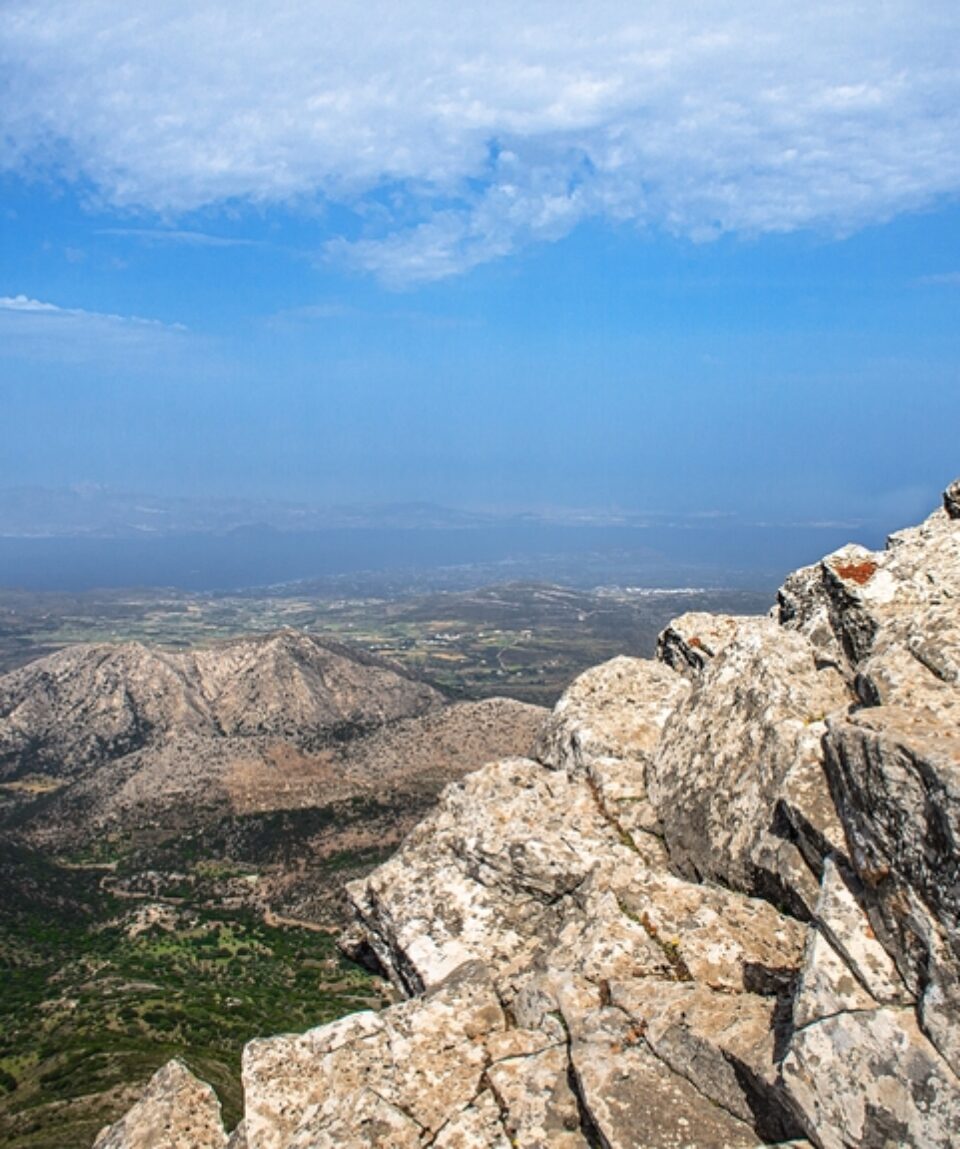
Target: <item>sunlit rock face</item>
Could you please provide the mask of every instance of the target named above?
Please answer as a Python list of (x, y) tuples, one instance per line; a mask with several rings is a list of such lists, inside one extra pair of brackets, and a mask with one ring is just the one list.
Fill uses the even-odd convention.
[(95, 1140), (95, 1149), (125, 1149), (129, 1146), (148, 1146), (152, 1149), (225, 1149), (228, 1139), (222, 1125), (220, 1105), (211, 1087), (197, 1079), (180, 1060), (169, 1062), (154, 1075), (141, 1098), (119, 1122), (103, 1131)]
[[(682, 616), (663, 633), (657, 662), (621, 658), (591, 670), (572, 684), (541, 732), (532, 757), (498, 760), (448, 787), (438, 807), (383, 867), (348, 888), (356, 919), (343, 948), (378, 966), (407, 999), (379, 1014), (357, 1014), (303, 1035), (252, 1041), (243, 1060), (247, 1115), (232, 1139), (235, 1149), (305, 1149), (310, 1146), (726, 1149), (790, 1143), (830, 1149), (955, 1146), (960, 1114), (960, 483), (924, 524), (894, 536), (880, 554), (849, 546), (789, 578), (766, 620)], [(110, 1132), (110, 1149), (147, 1149), (141, 1127), (127, 1119)]]

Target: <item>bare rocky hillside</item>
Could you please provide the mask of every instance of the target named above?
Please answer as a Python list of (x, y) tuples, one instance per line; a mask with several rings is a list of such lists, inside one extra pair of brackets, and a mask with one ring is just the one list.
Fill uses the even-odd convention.
[(152, 649), (139, 644), (77, 646), (48, 656), (0, 678), (0, 779), (14, 778), (35, 771), (79, 777), (87, 768), (157, 744), (167, 735), (229, 738), (265, 735), (285, 738), (305, 747), (346, 729), (371, 727), (399, 718), (420, 714), (443, 703), (438, 692), (364, 652), (287, 629), (264, 637), (239, 640), (181, 653)]
[(61, 856), (140, 851), (149, 873), (122, 879), (122, 889), (142, 897), (153, 890), (152, 868), (181, 868), (185, 834), (197, 857), (232, 858), (258, 867), (259, 885), (226, 890), (227, 895), (303, 918), (328, 921), (333, 894), (328, 887), (311, 889), (312, 867), (335, 853), (354, 852), (362, 869), (365, 856), (383, 857), (422, 816), (446, 783), (500, 755), (530, 750), (546, 711), (504, 698), (450, 704), (438, 691), (367, 653), (290, 630), (176, 653), (135, 644), (85, 646), (62, 651), (0, 678), (0, 741), (6, 809), (0, 832), (40, 850)]
[(363, 781), (344, 756), (343, 747), (387, 724), (445, 710), (445, 699), (434, 689), (367, 653), (290, 630), (184, 652), (163, 651), (138, 644), (80, 646), (56, 653), (0, 678), (0, 777), (10, 793), (34, 800), (18, 803), (13, 825), (32, 844), (77, 847), (99, 836), (155, 827), (167, 832), (208, 822), (224, 815), (316, 805), (353, 793)]
[(892, 537), (882, 554), (849, 546), (789, 578), (769, 619), (681, 617), (662, 636), (659, 662), (618, 658), (579, 677), (555, 709), (532, 756), (502, 758), (448, 787), (439, 806), (384, 866), (348, 888), (356, 922), (343, 946), (385, 972), (408, 999), (380, 1013), (360, 1012), (306, 1033), (252, 1041), (244, 1055), (245, 1117), (227, 1141), (214, 1096), (177, 1064), (158, 1073), (141, 1102), (97, 1140), (98, 1149), (190, 1146), (194, 1149), (414, 1149), (508, 1149), (513, 1146), (565, 1149), (729, 1149), (789, 1143), (829, 1149), (956, 1146), (960, 1114), (960, 490), (957, 482), (927, 522)]

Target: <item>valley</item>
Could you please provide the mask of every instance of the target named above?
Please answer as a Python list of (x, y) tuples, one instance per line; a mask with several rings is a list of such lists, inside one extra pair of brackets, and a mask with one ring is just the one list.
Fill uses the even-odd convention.
[[(155, 874), (152, 892), (146, 895), (135, 869), (125, 875), (121, 864), (116, 886), (102, 880), (115, 864), (71, 866), (7, 844), (3, 846), (4, 909), (0, 923), (0, 961), (4, 991), (0, 999), (0, 1140), (4, 1145), (48, 1149), (89, 1146), (100, 1128), (132, 1100), (140, 1083), (170, 1056), (180, 1056), (218, 1088), (227, 1115), (240, 1115), (239, 1064), (241, 1047), (251, 1036), (313, 1025), (352, 1010), (379, 1006), (385, 998), (381, 984), (338, 954), (329, 933), (266, 924), (255, 910), (223, 901), (222, 880), (231, 869), (185, 865), (183, 873)], [(342, 871), (334, 858), (327, 881), (337, 881)]]

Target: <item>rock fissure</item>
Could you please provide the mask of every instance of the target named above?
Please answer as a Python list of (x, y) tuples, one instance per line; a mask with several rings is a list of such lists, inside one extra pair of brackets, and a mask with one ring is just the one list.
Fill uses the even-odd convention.
[(385, 1106), (397, 1112), (420, 1129), (420, 1134), (429, 1133), (429, 1128), (420, 1122), (413, 1112), (408, 1108), (400, 1104), (396, 1101), (385, 1096), (372, 1085), (368, 1084), (364, 1087)]
[(616, 1149), (603, 1134), (588, 1106), (583, 1087), (570, 1054), (570, 1048), (568, 1043), (567, 1050), (567, 1082), (576, 1103), (580, 1131), (589, 1149)]

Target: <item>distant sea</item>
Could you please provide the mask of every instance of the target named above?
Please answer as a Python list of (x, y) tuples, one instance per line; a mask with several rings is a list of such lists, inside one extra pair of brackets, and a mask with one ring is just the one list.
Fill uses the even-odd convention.
[[(855, 536), (851, 528), (715, 526), (700, 528), (569, 526), (514, 524), (458, 529), (344, 528), (295, 533), (264, 527), (243, 528), (222, 534), (201, 533), (136, 537), (0, 537), (0, 586), (33, 590), (78, 591), (99, 588), (167, 587), (191, 591), (232, 591), (289, 582), (376, 572), (418, 571), (421, 575), (449, 567), (503, 566), (503, 577), (555, 579), (585, 586), (612, 583), (658, 586), (702, 585), (765, 588), (796, 567), (816, 560)], [(883, 543), (878, 534), (861, 531), (855, 540), (872, 547)]]

